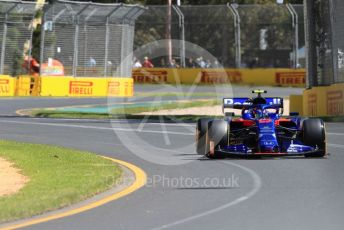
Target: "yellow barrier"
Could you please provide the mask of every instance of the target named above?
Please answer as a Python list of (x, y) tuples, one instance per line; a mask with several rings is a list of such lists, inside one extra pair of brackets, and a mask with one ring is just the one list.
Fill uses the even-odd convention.
[(290, 95), (289, 100), (289, 111), (292, 112), (297, 112), (302, 116), (304, 115), (303, 108), (303, 96), (301, 95)]
[(46, 77), (26, 76), (22, 76), (15, 78), (5, 75), (0, 75), (0, 97), (3, 96), (59, 96), (82, 97), (103, 97), (107, 96), (114, 97), (129, 97), (133, 96), (133, 79), (129, 78), (84, 78), (62, 77)]
[(107, 81), (107, 96), (112, 97), (132, 97), (134, 93), (134, 89), (133, 80), (132, 78), (108, 78)]
[(178, 83), (183, 84), (222, 84), (229, 83), (233, 84), (250, 85), (297, 87), (305, 87), (305, 69), (202, 69), (198, 68), (188, 69), (160, 68), (139, 68), (133, 70), (133, 78), (136, 83), (167, 83), (174, 84)]
[(303, 104), (304, 114), (308, 116), (335, 116), (344, 115), (344, 84), (333, 84), (335, 85), (319, 87), (314, 87), (311, 89), (305, 90), (303, 94)]
[(39, 96), (40, 94), (40, 78), (39, 76), (35, 76), (23, 75), (24, 76), (19, 76), (16, 81), (16, 85), (15, 94), (17, 96)]
[(14, 96), (15, 94), (16, 82), (16, 78), (11, 77), (7, 75), (0, 75), (0, 96)]
[(77, 77), (79, 78), (69, 77), (60, 77), (48, 76), (46, 77), (41, 77), (41, 96), (51, 96), (86, 97), (103, 97), (107, 96), (116, 97), (128, 97), (133, 96), (133, 78), (86, 78)]
[(297, 87), (304, 87), (305, 77), (305, 69), (202, 69), (198, 68), (188, 69), (164, 68), (141, 68), (139, 69), (134, 69), (132, 74), (133, 78), (91, 78), (92, 77), (77, 78), (65, 76), (45, 76), (41, 77), (27, 76), (21, 76), (16, 79), (9, 76), (0, 76), (0, 96), (62, 96), (85, 97), (113, 96), (114, 97), (129, 97), (133, 95), (133, 79), (137, 83), (158, 83), (181, 84), (224, 84), (229, 83), (233, 84), (250, 85)]
[(132, 73), (132, 77), (133, 77), (135, 83), (155, 83), (159, 84), (166, 83), (174, 83), (179, 82), (179, 74), (176, 69), (168, 68), (170, 69), (164, 68), (140, 68), (136, 69), (133, 69)]
[(17, 78), (16, 83), (15, 95), (18, 96), (30, 96), (31, 94), (31, 77), (29, 76), (21, 76)]

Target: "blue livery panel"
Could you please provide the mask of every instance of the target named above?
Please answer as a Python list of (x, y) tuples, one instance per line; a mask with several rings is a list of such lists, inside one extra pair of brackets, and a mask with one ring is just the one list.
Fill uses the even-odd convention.
[[(249, 98), (224, 98), (223, 101), (223, 106), (224, 108), (243, 109), (253, 105)], [(272, 105), (276, 106), (280, 108), (283, 108), (283, 98), (277, 97), (267, 97), (266, 99), (265, 97), (266, 103), (266, 105)]]

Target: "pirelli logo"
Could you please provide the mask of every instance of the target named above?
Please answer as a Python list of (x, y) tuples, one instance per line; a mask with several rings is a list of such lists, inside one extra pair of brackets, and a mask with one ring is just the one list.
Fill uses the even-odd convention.
[(201, 78), (200, 83), (220, 84), (225, 83), (241, 83), (242, 81), (242, 76), (241, 72), (237, 71), (202, 71), (201, 74)]
[(71, 81), (69, 85), (69, 94), (74, 95), (93, 95), (93, 82), (85, 81)]
[(140, 69), (136, 69), (138, 70), (134, 70), (132, 74), (134, 81), (138, 83), (166, 83), (167, 81), (168, 72), (164, 70), (158, 70)]
[(108, 83), (108, 95), (111, 96), (132, 96), (133, 94), (133, 83), (131, 82), (124, 82), (116, 81), (112, 81)]
[(312, 116), (316, 116), (317, 114), (317, 95), (315, 94), (310, 94), (308, 97), (308, 102), (307, 100), (308, 104), (308, 113)]
[(133, 84), (129, 82), (124, 82), (124, 96), (131, 96), (133, 93)]
[(10, 81), (7, 79), (0, 79), (0, 94), (6, 94), (10, 93)]
[(109, 82), (108, 85), (108, 94), (113, 96), (117, 96), (120, 95), (120, 86), (121, 86), (120, 82), (114, 81), (113, 82)]
[(305, 84), (305, 77), (306, 73), (303, 71), (299, 71), (301, 72), (277, 72), (275, 76), (275, 80), (278, 85), (301, 85)]
[(335, 116), (338, 115), (344, 115), (344, 102), (343, 91), (341, 90), (337, 90), (335, 91), (328, 91), (326, 95), (327, 95), (327, 115)]

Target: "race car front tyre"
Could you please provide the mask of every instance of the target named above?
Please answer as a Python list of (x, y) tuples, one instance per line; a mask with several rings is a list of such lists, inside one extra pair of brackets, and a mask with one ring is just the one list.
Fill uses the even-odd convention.
[(320, 119), (308, 119), (304, 120), (302, 125), (303, 143), (306, 145), (319, 149), (318, 151), (313, 153), (305, 154), (305, 157), (324, 157), (326, 154), (326, 138), (325, 127), (323, 121)]
[(209, 158), (222, 158), (225, 156), (220, 152), (216, 151), (218, 147), (218, 146), (222, 146), (227, 144), (228, 142), (228, 132), (229, 128), (228, 126), (228, 122), (223, 120), (213, 120), (208, 123), (208, 129), (206, 137), (206, 153), (205, 155)]
[(196, 130), (196, 150), (197, 154), (202, 155), (206, 154), (205, 153), (206, 143), (206, 135), (208, 128), (208, 124), (211, 119), (200, 119), (197, 121)]

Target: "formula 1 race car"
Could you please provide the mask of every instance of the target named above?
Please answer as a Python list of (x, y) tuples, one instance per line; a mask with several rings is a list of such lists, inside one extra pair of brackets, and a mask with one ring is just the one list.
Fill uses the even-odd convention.
[(259, 156), (280, 156), (284, 155), (289, 156), (302, 155), (306, 157), (324, 157), (326, 154), (326, 136), (324, 123), (321, 119), (300, 117), (297, 113), (291, 113), (289, 117), (282, 117), (283, 111), (283, 98), (276, 97), (272, 98), (264, 98), (261, 94), (267, 92), (263, 90), (255, 90), (251, 92), (259, 95), (253, 98), (223, 98), (223, 107), (224, 111), (228, 108), (241, 110), (241, 118), (234, 118), (234, 113), (225, 113), (225, 119), (199, 119), (197, 123), (196, 132), (196, 150), (198, 154), (204, 155), (210, 158), (221, 158), (232, 155), (250, 156), (254, 155)]

